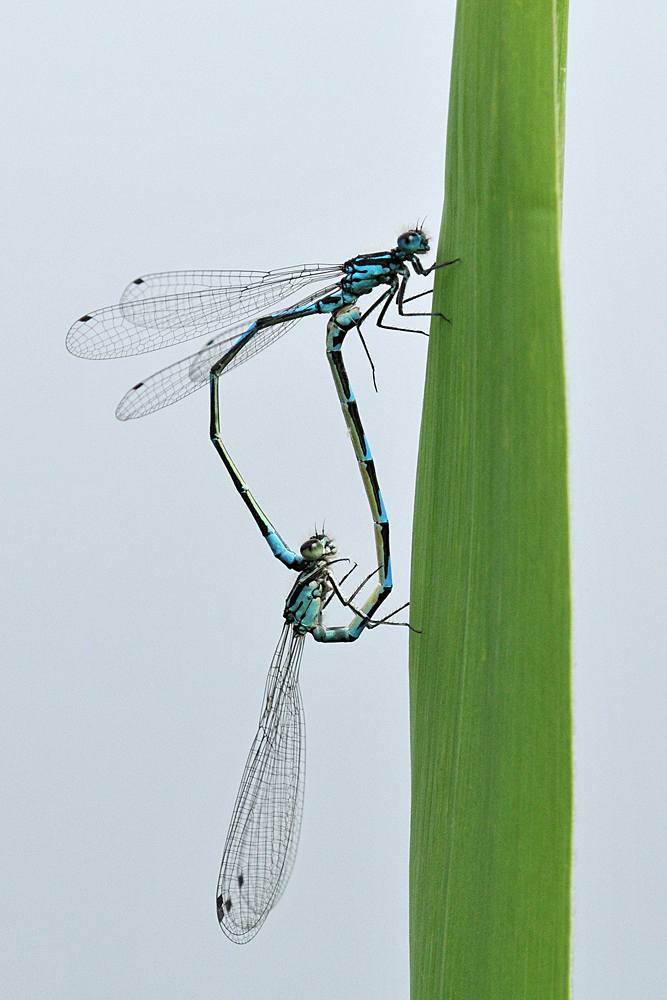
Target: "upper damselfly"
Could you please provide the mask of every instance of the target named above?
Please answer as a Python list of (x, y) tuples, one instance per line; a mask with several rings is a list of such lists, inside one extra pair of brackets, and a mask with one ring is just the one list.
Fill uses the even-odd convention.
[[(377, 309), (376, 325), (382, 329), (416, 332), (410, 329), (385, 323), (388, 308), (395, 301), (399, 316), (432, 316), (427, 312), (405, 312), (405, 304), (430, 293), (431, 289), (406, 297), (411, 265), (416, 275), (427, 276), (437, 268), (454, 262), (450, 261), (424, 269), (420, 257), (431, 250), (424, 230), (417, 228), (403, 233), (392, 250), (357, 256), (340, 265), (311, 264), (271, 271), (224, 271), (202, 270), (163, 272), (137, 278), (127, 286), (118, 304), (86, 314), (74, 323), (68, 333), (66, 343), (71, 354), (90, 359), (109, 359), (150, 352), (202, 336), (209, 338), (202, 350), (145, 378), (126, 393), (115, 411), (121, 421), (140, 417), (180, 400), (206, 384), (212, 366), (224, 356), (229, 356), (225, 372), (247, 360), (283, 335), (302, 317), (319, 313), (330, 314), (381, 288), (382, 292), (356, 322), (358, 331), (367, 317)], [(269, 312), (271, 308), (314, 283), (326, 283), (309, 294), (279, 311)]]

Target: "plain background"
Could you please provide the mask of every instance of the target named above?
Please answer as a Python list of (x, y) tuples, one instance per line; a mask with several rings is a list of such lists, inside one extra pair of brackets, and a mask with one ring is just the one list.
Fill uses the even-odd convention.
[[(13, 1000), (195, 998), (404, 1000), (408, 996), (407, 889), (409, 795), (407, 637), (401, 629), (379, 630), (346, 649), (307, 645), (302, 676), (309, 744), (305, 815), (297, 865), (286, 895), (255, 941), (240, 949), (221, 936), (213, 907), (218, 864), (241, 770), (253, 735), (290, 575), (270, 557), (208, 441), (206, 392), (138, 423), (118, 424), (113, 408), (128, 387), (189, 349), (102, 364), (73, 359), (64, 349), (64, 334), (77, 315), (117, 300), (125, 282), (146, 271), (194, 267), (272, 268), (303, 261), (334, 261), (392, 245), (398, 232), (424, 215), (436, 233), (441, 209), (444, 135), (454, 3), (331, 2), (138, 3), (16, 3), (3, 14), (3, 354), (2, 420), (4, 665), (1, 673), (0, 992)], [(580, 0), (570, 17), (563, 258), (570, 416), (575, 628), (576, 800), (573, 990), (576, 1000), (645, 1000), (665, 996), (665, 508), (665, 131), (667, 26), (664, 5)], [(374, 566), (369, 516), (324, 359), (324, 322), (312, 319), (224, 381), (224, 415), (231, 452), (281, 533), (296, 546), (321, 519), (363, 569)], [(426, 338), (368, 332), (381, 390), (376, 398), (361, 350), (352, 344), (347, 354), (392, 522), (397, 604), (407, 599), (412, 500)]]

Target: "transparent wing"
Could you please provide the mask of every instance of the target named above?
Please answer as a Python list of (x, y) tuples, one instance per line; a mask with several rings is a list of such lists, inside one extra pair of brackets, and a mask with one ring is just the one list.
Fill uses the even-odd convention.
[[(211, 366), (220, 360), (247, 330), (247, 324), (242, 321), (213, 338), (198, 352), (159, 371), (130, 389), (121, 400), (116, 410), (117, 418), (124, 421), (141, 417), (174, 403), (207, 384)], [(225, 368), (225, 372), (231, 370), (261, 351), (282, 336), (296, 324), (301, 316), (284, 322), (257, 330)], [(337, 284), (321, 289), (297, 303), (290, 309), (308, 305), (338, 288)]]
[(225, 334), (213, 339), (203, 349), (196, 353), (162, 369), (130, 389), (121, 400), (116, 409), (116, 417), (122, 421), (139, 418), (178, 401), (207, 384), (210, 369), (229, 349), (233, 344), (246, 330), (247, 324), (243, 322), (228, 330)]
[(222, 288), (232, 290), (265, 283), (271, 275), (279, 272), (240, 270), (187, 270), (183, 271), (160, 272), (140, 276), (128, 284), (121, 295), (120, 302), (124, 303), (141, 299), (160, 297), (198, 290), (205, 290), (213, 288)]
[[(192, 270), (161, 272), (144, 275), (130, 282), (125, 289), (120, 299), (121, 303), (144, 299), (211, 289), (223, 289), (231, 295), (243, 293), (246, 288), (278, 288), (287, 282), (304, 280), (317, 281), (342, 273), (342, 269), (339, 265), (313, 264), (277, 269), (270, 271), (236, 270)], [(277, 295), (278, 291), (266, 294)], [(272, 298), (272, 303), (278, 299)]]
[(342, 269), (338, 266), (315, 264), (264, 272), (242, 271), (188, 271), (159, 273), (138, 278), (125, 289), (120, 303), (86, 314), (74, 323), (67, 334), (66, 345), (71, 354), (89, 359), (113, 358), (149, 352), (201, 336), (216, 336), (240, 319), (256, 316), (309, 284), (342, 275)]
[(286, 622), (274, 655), (266, 685), (264, 705), (257, 733), (247, 760), (224, 849), (217, 893), (218, 918), (223, 931), (234, 943), (245, 944), (258, 932), (272, 907), (277, 903), (287, 885), (295, 860), (302, 816), (305, 769), (305, 724), (298, 682), (305, 637), (296, 633)]

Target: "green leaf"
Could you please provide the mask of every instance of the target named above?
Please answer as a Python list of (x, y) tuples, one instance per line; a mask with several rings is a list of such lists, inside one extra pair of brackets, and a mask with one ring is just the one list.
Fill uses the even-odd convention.
[(413, 549), (412, 624), (422, 632), (411, 636), (412, 820), (410, 910), (412, 1000), (564, 1000), (569, 994), (570, 889), (572, 799), (569, 568), (566, 417), (559, 261), (566, 21), (567, 5), (560, 0), (458, 0), (448, 128), (445, 205), (438, 260), (461, 260), (437, 272), (434, 309), (452, 319), (432, 321), (418, 468)]

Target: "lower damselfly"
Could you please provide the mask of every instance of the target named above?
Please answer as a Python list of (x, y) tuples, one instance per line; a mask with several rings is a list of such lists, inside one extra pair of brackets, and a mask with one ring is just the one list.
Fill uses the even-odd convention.
[[(276, 558), (298, 575), (285, 603), (283, 629), (271, 663), (258, 728), (244, 770), (224, 848), (217, 893), (217, 914), (223, 932), (233, 941), (242, 945), (254, 937), (283, 893), (294, 864), (301, 822), (305, 771), (305, 735), (303, 710), (299, 686), (299, 672), (306, 636), (325, 643), (349, 642), (381, 624), (405, 624), (390, 621), (400, 608), (380, 620), (374, 616), (392, 589), (388, 520), (374, 464), (344, 363), (341, 349), (347, 332), (355, 327), (361, 314), (357, 305), (337, 309), (327, 326), (327, 355), (372, 514), (378, 565), (347, 598), (341, 587), (355, 566), (338, 582), (332, 567), (346, 561), (339, 558), (334, 541), (322, 531), (308, 538), (297, 553), (287, 546), (258, 504), (222, 441), (218, 382), (225, 369), (226, 358), (221, 359), (210, 371), (211, 407), (210, 437), (234, 484)], [(323, 620), (324, 611), (334, 598), (355, 615), (348, 626), (327, 627)], [(363, 587), (377, 574), (377, 586), (360, 607), (356, 600)]]

